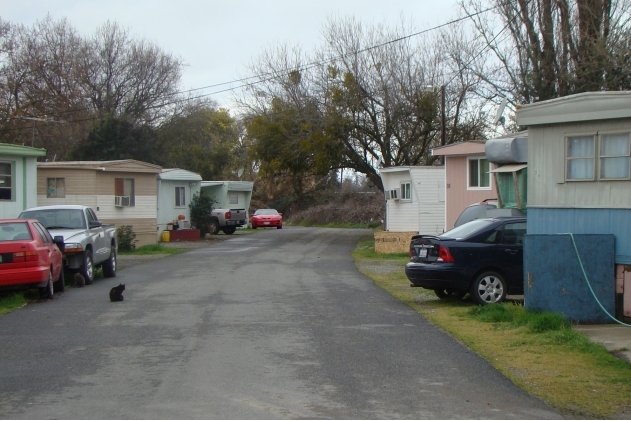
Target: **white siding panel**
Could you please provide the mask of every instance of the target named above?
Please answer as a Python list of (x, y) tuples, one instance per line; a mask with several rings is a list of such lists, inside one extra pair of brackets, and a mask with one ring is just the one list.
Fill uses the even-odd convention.
[(157, 218), (157, 200), (156, 196), (135, 196), (135, 206), (131, 207), (115, 207), (115, 195), (97, 195), (98, 211), (95, 207), (94, 209), (99, 219), (110, 219), (110, 220), (122, 218), (127, 219), (136, 219)]

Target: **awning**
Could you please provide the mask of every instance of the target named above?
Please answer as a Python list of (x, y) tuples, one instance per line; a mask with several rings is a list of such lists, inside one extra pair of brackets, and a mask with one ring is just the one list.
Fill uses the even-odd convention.
[(499, 173), (516, 172), (523, 169), (527, 167), (527, 164), (508, 164), (495, 169), (494, 169), (488, 172), (493, 173)]

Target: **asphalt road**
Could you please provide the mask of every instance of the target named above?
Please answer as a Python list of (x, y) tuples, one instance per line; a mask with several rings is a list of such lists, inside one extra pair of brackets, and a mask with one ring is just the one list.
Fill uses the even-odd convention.
[[(557, 411), (522, 391), (477, 355), (389, 295), (356, 270), (350, 254), (360, 236), (369, 231), (298, 228), (287, 227), (229, 239), (206, 247), (121, 270), (116, 279), (101, 279), (83, 289), (71, 289), (50, 301), (32, 304), (0, 317), (0, 417), (15, 419), (61, 418), (66, 419), (276, 419), (297, 418), (392, 419), (470, 419), (561, 418)], [(109, 288), (125, 282), (124, 302), (110, 303)]]

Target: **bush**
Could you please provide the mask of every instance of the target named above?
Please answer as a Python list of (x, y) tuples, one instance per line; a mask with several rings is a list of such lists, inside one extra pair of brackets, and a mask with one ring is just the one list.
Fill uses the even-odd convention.
[(191, 222), (192, 226), (200, 230), (201, 235), (209, 232), (208, 227), (210, 223), (213, 206), (217, 202), (212, 198), (203, 192), (199, 194), (194, 194), (189, 205)]
[(135, 248), (135, 244), (138, 240), (135, 240), (136, 236), (132, 229), (132, 226), (128, 225), (123, 225), (117, 229), (117, 236), (118, 248), (123, 251), (133, 251)]

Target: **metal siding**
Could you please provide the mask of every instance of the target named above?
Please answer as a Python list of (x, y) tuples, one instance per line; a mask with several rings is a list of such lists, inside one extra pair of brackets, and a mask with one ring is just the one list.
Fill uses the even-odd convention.
[[(602, 310), (592, 295), (586, 282), (570, 236), (566, 235), (533, 235), (529, 231), (524, 240), (524, 300), (526, 309), (549, 311), (563, 314), (568, 320), (586, 323), (611, 323), (612, 321)], [(587, 235), (579, 234), (574, 237), (581, 261), (593, 290), (603, 307), (613, 316), (615, 309), (615, 275), (613, 258), (614, 240), (612, 235)]]
[(467, 161), (468, 157), (447, 157), (447, 163), (446, 182), (448, 187), (446, 189), (446, 230), (453, 228), (455, 222), (462, 211), (471, 204), (480, 202), (486, 199), (492, 199), (497, 197), (493, 177), (491, 177), (491, 190), (467, 190)]
[(529, 207), (545, 207), (608, 208), (631, 209), (631, 181), (605, 181), (565, 182), (565, 136), (583, 133), (598, 133), (616, 131), (631, 131), (631, 120), (613, 121), (606, 121), (558, 125), (538, 126), (529, 128), (529, 142), (528, 146), (529, 164), (528, 195)]
[(554, 234), (570, 232), (574, 234), (613, 234), (615, 238), (615, 264), (631, 264), (631, 209), (570, 209), (532, 208), (528, 208), (527, 230), (528, 234)]

